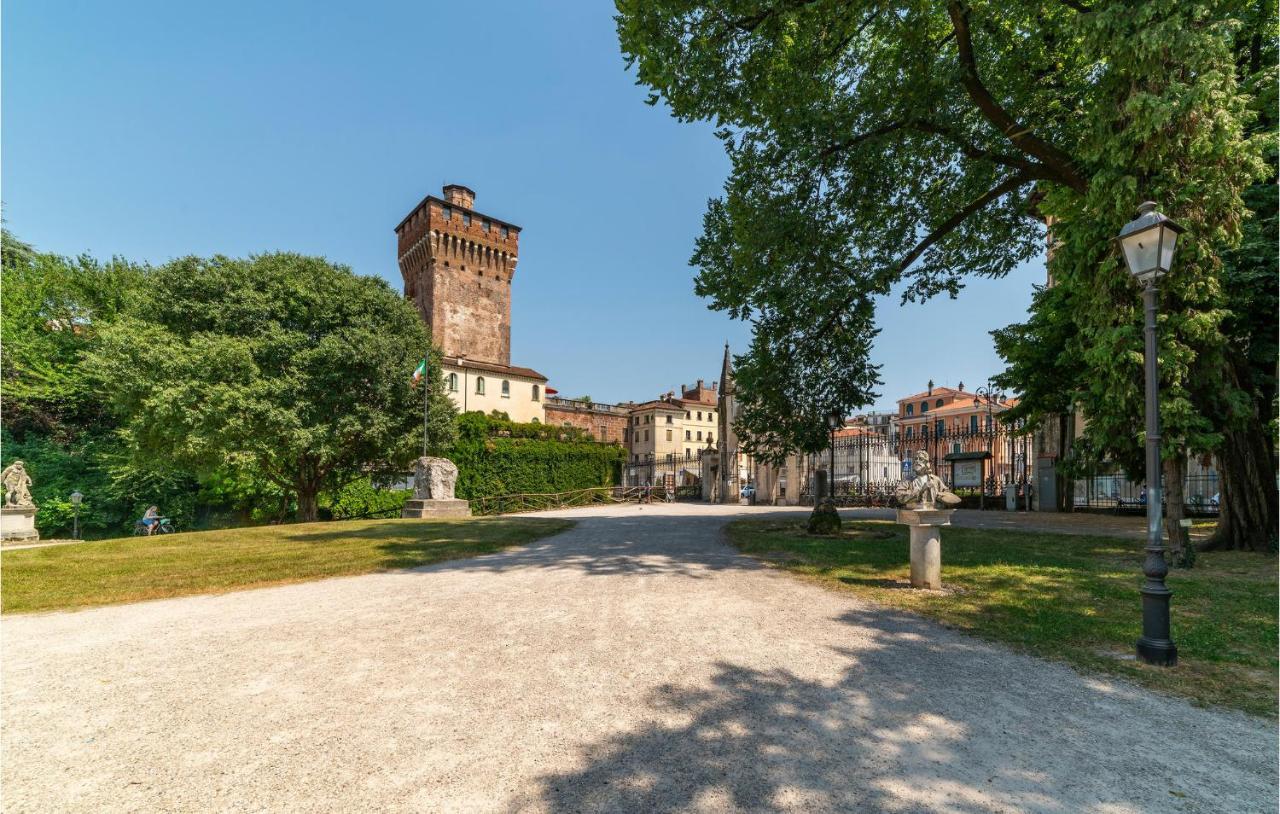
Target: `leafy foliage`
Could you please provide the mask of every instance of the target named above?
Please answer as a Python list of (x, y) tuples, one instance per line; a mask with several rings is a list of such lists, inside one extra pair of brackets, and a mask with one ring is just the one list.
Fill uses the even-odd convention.
[(752, 321), (753, 342), (737, 363), (747, 448), (812, 449), (826, 411), (869, 403), (880, 378), (870, 362), (875, 298), (900, 290), (907, 301), (957, 292), (968, 276), (1000, 277), (1042, 250), (1051, 223), (1053, 292), (1038, 295), (1032, 321), (996, 337), (1012, 366), (1004, 381), (1024, 391), (1024, 414), (1040, 419), (1073, 400), (1085, 409), (1091, 454), (1131, 463), (1142, 445), (1142, 316), (1139, 296), (1112, 240), (1145, 198), (1187, 227), (1174, 272), (1165, 282), (1160, 337), (1165, 454), (1220, 448), (1225, 427), (1251, 398), (1233, 376), (1222, 256), (1238, 244), (1245, 216), (1244, 191), (1267, 174), (1263, 154), (1275, 131), (1250, 130), (1260, 96), (1274, 97), (1274, 2), (1093, 3), (968, 2), (906, 3), (752, 0), (618, 0), (618, 33), (628, 62), (678, 119), (714, 121), (733, 166), (722, 198), (710, 202), (695, 253), (697, 291), (734, 318)]
[[(121, 418), (131, 445), (142, 456), (205, 474), (225, 466), (251, 464), (268, 481), (297, 498), (299, 519), (315, 519), (319, 492), (339, 488), (369, 472), (403, 470), (416, 452), (422, 424), (422, 403), (408, 377), (430, 344), (417, 313), (382, 280), (362, 277), (322, 259), (278, 252), (246, 259), (185, 257), (148, 275), (145, 306), (107, 328), (89, 367)], [(441, 383), (439, 353), (432, 348), (429, 372), (432, 380), (431, 439), (438, 450), (450, 441), (453, 410)]]

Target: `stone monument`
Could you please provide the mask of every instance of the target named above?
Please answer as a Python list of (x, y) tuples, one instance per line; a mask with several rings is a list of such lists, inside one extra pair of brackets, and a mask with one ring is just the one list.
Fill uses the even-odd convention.
[(30, 492), (31, 480), (27, 474), (22, 461), (16, 461), (0, 473), (0, 483), (3, 487), (4, 495), (3, 504), (0, 508), (0, 540), (8, 541), (29, 540), (39, 540), (39, 534), (35, 526), (35, 516), (38, 510), (34, 503)]
[(402, 514), (403, 518), (431, 519), (471, 516), (468, 501), (455, 498), (455, 487), (458, 470), (453, 462), (444, 458), (424, 456), (416, 460), (414, 473), (415, 477), (414, 498), (406, 501)]
[(908, 525), (910, 530), (910, 581), (914, 588), (941, 589), (941, 527), (950, 524), (950, 517), (960, 500), (933, 471), (928, 453), (924, 450), (918, 450), (914, 460), (915, 479), (901, 485), (897, 491), (898, 510), (896, 522)]

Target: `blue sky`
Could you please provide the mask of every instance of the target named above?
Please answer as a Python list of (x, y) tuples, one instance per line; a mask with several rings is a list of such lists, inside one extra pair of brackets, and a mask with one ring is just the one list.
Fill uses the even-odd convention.
[[(707, 308), (693, 293), (689, 259), (707, 199), (719, 193), (729, 166), (708, 126), (681, 124), (647, 104), (620, 57), (609, 3), (243, 2), (198, 3), (11, 0), (3, 4), (3, 157), (0, 194), (8, 227), (38, 248), (68, 254), (120, 255), (157, 264), (184, 254), (246, 254), (278, 248), (319, 255), (401, 286), (392, 229), (416, 202), (450, 182), (476, 189), (476, 209), (523, 226), (520, 263), (513, 288), (513, 363), (537, 368), (565, 395), (589, 394), (600, 401), (642, 400), (698, 378), (717, 378), (724, 341), (744, 347), (749, 328)], [(975, 385), (1000, 368), (987, 331), (1022, 319), (1044, 270), (1038, 262), (1001, 281), (975, 281), (956, 299), (902, 307), (884, 301), (875, 360), (884, 365), (881, 406), (924, 387), (927, 380)]]

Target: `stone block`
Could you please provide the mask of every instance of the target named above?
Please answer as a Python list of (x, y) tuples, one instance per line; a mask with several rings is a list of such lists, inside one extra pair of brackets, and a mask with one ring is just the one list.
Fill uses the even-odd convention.
[(406, 501), (402, 514), (402, 518), (420, 519), (436, 519), (466, 517), (471, 515), (468, 501), (459, 499), (411, 499)]

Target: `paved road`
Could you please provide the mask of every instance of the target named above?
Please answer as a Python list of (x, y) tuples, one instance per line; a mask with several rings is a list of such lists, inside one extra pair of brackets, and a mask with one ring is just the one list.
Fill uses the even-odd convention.
[(717, 542), (726, 516), (762, 510), (633, 505), (575, 512), (577, 528), (526, 548), (422, 570), (3, 620), (3, 804), (5, 811), (817, 811), (1058, 812), (1275, 811), (1277, 752), (1274, 725), (1235, 713), (1209, 711), (1000, 649), (763, 567)]

